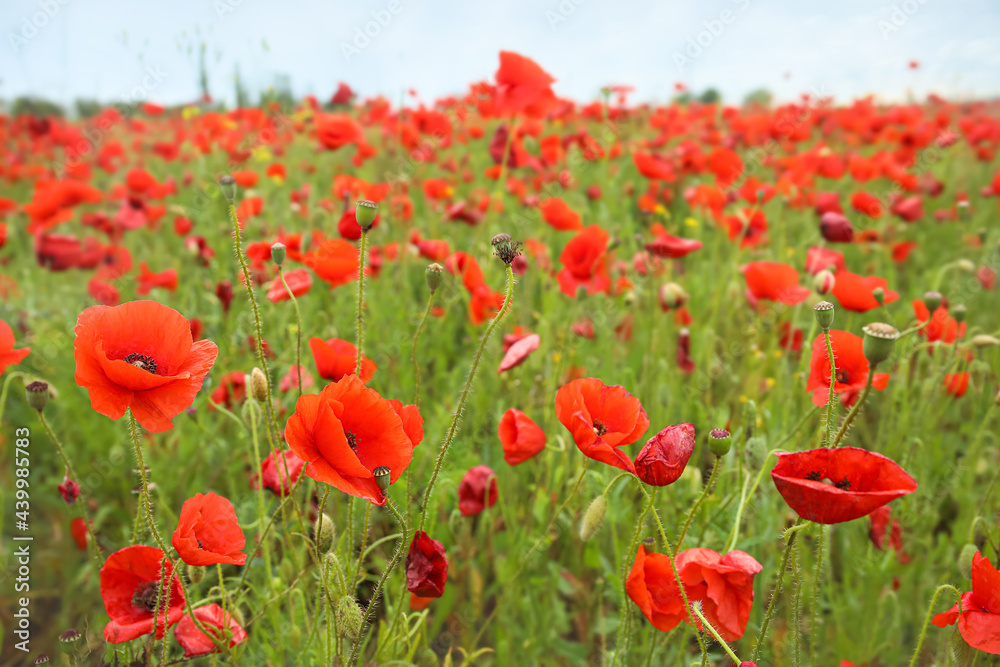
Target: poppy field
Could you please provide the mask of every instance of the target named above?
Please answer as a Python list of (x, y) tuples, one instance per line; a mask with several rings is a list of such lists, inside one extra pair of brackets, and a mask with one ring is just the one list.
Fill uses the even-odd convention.
[(1000, 267), (1000, 103), (937, 98), (895, 104), (803, 97), (789, 104), (701, 102), (680, 87), (671, 103), (632, 103), (628, 86), (608, 86), (595, 101), (562, 100), (542, 62), (503, 50), (496, 70), (457, 95), (426, 103), (359, 97), (344, 83), (327, 99), (274, 100), (236, 109), (205, 99), (184, 106), (111, 105), (86, 118), (0, 114), (0, 371), (2, 375), (0, 664), (9, 665), (559, 665), (962, 666), (995, 664), (1000, 653), (1000, 392), (1000, 346), (996, 274)]

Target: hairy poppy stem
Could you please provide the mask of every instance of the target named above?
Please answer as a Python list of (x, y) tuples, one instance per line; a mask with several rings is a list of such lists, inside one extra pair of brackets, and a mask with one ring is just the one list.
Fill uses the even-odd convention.
[(705, 617), (699, 607), (700, 605), (696, 603), (691, 608), (702, 624), (737, 665), (741, 663), (740, 659), (733, 651), (725, 640), (723, 640), (719, 633)]
[(828, 445), (833, 440), (835, 427), (834, 422), (836, 412), (835, 401), (836, 365), (829, 328), (823, 331), (830, 364), (830, 382), (828, 402), (826, 412), (825, 444)]
[(819, 589), (822, 576), (822, 569), (824, 554), (824, 548), (825, 526), (820, 524), (817, 546), (817, 558), (813, 586), (812, 603), (810, 625), (810, 663), (815, 667), (817, 663), (816, 662), (817, 626)]
[(416, 330), (412, 342), (411, 355), (415, 384), (414, 403), (419, 410), (420, 404), (420, 374), (419, 365), (417, 361), (417, 347), (419, 338), (426, 323), (427, 319), (432, 307), (436, 292), (436, 290), (430, 293), (425, 310)]
[(363, 310), (364, 288), (364, 272), (366, 260), (366, 251), (368, 230), (363, 229), (360, 244), (358, 285), (356, 317), (357, 333), (357, 350), (356, 369), (355, 373), (359, 378), (361, 377), (363, 334)]
[(757, 636), (751, 658), (751, 662), (758, 662), (763, 643), (766, 637), (768, 627), (776, 606), (777, 599), (780, 594), (784, 576), (789, 564), (792, 551), (792, 544), (799, 530), (806, 526), (804, 519), (798, 518), (792, 527), (785, 531), (786, 544), (774, 589), (770, 598), (763, 622)]
[(686, 520), (678, 539), (676, 549), (679, 551), (686, 536), (686, 534), (695, 515), (707, 496), (710, 495), (718, 478), (721, 467), (722, 457), (717, 456), (713, 465), (709, 480), (689, 512)]
[(422, 530), (425, 524), (430, 502), (434, 488), (448, 450), (457, 432), (460, 418), (471, 391), (475, 376), (483, 357), (486, 345), (492, 334), (509, 309), (513, 297), (514, 278), (511, 266), (506, 264), (507, 284), (505, 298), (502, 306), (488, 326), (481, 338), (479, 346), (473, 358), (466, 382), (458, 401), (448, 430), (440, 448), (431, 477), (424, 495), (420, 520), (417, 529)]
[[(58, 451), (72, 479), (75, 481), (80, 479), (74, 469), (58, 438), (56, 436), (49, 424), (42, 411), (38, 411), (38, 416), (46, 432)], [(90, 523), (84, 503), (80, 499), (80, 511), (87, 529), (88, 536), (94, 547), (94, 554), (98, 561), (101, 561), (103, 557)]]
[[(350, 590), (353, 591), (356, 587), (365, 553), (369, 534), (371, 503), (368, 503), (366, 507), (364, 523), (359, 551), (359, 555), (353, 576), (351, 580), (351, 585)], [(405, 532), (403, 537), (405, 538)]]
[(833, 448), (838, 447), (844, 436), (871, 392), (875, 371), (875, 365), (873, 365), (869, 371), (865, 387), (859, 399), (851, 409), (840, 428), (831, 446)]
[(278, 269), (279, 277), (289, 296), (293, 304), (296, 320), (296, 361), (297, 383), (297, 396), (301, 398), (302, 392), (302, 376), (301, 353), (301, 338), (302, 324), (299, 306), (296, 298), (285, 278), (282, 268), (279, 265)]
[(956, 595), (959, 607), (959, 613), (963, 612), (961, 603), (962, 595), (960, 591), (953, 586), (947, 584), (943, 584), (936, 589), (929, 605), (918, 641), (915, 648), (909, 667), (915, 667), (917, 663), (927, 630), (932, 618), (934, 607), (940, 594), (946, 590), (950, 590)]
[(26, 374), (15, 371), (8, 374), (4, 380), (2, 390), (0, 390), (0, 419), (1, 421), (5, 411), (6, 401), (10, 383), (16, 378), (22, 378)]
[[(642, 530), (643, 523), (653, 504), (651, 496), (638, 517), (630, 546), (625, 559), (624, 558), (621, 578), (622, 584), (622, 611), (624, 619), (619, 629), (617, 647), (612, 665), (617, 664), (619, 655), (626, 655), (631, 644), (632, 632), (632, 611), (627, 590), (627, 582), (630, 565), (629, 560), (636, 551)], [(609, 489), (622, 475), (618, 475), (607, 487)], [(630, 473), (623, 473), (623, 474), (631, 477)]]

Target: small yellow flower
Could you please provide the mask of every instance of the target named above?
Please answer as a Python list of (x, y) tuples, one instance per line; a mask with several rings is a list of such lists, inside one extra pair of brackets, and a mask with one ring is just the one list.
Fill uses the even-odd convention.
[(739, 402), (742, 403), (747, 403), (749, 400), (747, 396), (745, 395), (741, 395), (739, 398)]
[(269, 149), (263, 146), (259, 146), (253, 150), (253, 157), (255, 161), (262, 162), (267, 162), (272, 160), (274, 156)]
[(558, 352), (554, 352), (552, 356), (554, 364), (555, 363), (559, 363), (561, 359), (561, 353), (557, 351)]
[(186, 120), (198, 116), (201, 112), (200, 108), (196, 106), (187, 106), (182, 109), (182, 118)]
[(766, 386), (769, 388), (773, 387), (776, 383), (775, 379), (771, 377), (769, 377), (765, 379)]
[(686, 226), (694, 228), (698, 228), (700, 225), (699, 221), (691, 217), (687, 217), (684, 222)]

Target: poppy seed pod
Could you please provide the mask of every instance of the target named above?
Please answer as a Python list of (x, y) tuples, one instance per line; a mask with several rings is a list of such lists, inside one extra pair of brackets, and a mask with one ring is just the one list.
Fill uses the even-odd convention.
[(204, 568), (191, 565), (187, 565), (186, 570), (187, 578), (191, 583), (196, 584), (200, 583), (204, 578), (205, 575)]
[(237, 191), (237, 186), (235, 178), (232, 176), (227, 174), (220, 177), (218, 181), (221, 190), (229, 205), (234, 203)]
[(966, 306), (960, 304), (950, 308), (950, 314), (955, 321), (959, 324), (963, 323), (966, 319), (967, 314), (967, 310)]
[(374, 202), (367, 200), (359, 200), (355, 208), (355, 214), (356, 222), (364, 232), (370, 230), (378, 213), (378, 205)]
[(824, 296), (829, 293), (834, 289), (836, 283), (834, 274), (828, 270), (824, 269), (815, 275), (813, 281), (813, 289), (819, 294)]
[(980, 334), (972, 337), (972, 341), (975, 346), (981, 349), (1000, 345), (1000, 339), (987, 334)]
[(863, 355), (873, 367), (889, 358), (893, 352), (895, 341), (900, 335), (897, 329), (887, 324), (879, 322), (875, 322), (863, 327), (864, 336), (863, 341)]
[(378, 466), (372, 471), (376, 484), (383, 493), (389, 488), (391, 482), (390, 477), (391, 470), (385, 466)]
[(250, 374), (250, 383), (251, 392), (255, 400), (262, 403), (267, 402), (268, 385), (266, 376), (260, 368), (254, 367)]
[(835, 308), (833, 304), (827, 301), (821, 301), (814, 306), (814, 310), (817, 322), (821, 329), (825, 332), (830, 330), (834, 321), (835, 313)]
[(314, 540), (320, 551), (325, 552), (329, 551), (333, 544), (336, 531), (334, 522), (329, 516), (324, 513), (319, 515), (314, 523), (313, 530)]
[(940, 306), (943, 300), (943, 296), (940, 292), (934, 291), (929, 291), (925, 293), (923, 298), (924, 304), (930, 313), (934, 313)]
[(724, 429), (712, 429), (709, 434), (709, 449), (715, 456), (720, 457), (725, 456), (731, 450), (731, 436), (730, 432)]
[(601, 527), (607, 511), (607, 499), (602, 493), (590, 503), (581, 523), (580, 530), (580, 539), (585, 542), (593, 538)]
[(35, 381), (26, 385), (25, 389), (26, 395), (26, 400), (29, 406), (37, 411), (41, 412), (45, 407), (49, 398), (49, 386), (46, 382), (40, 381)]
[(428, 287), (432, 295), (439, 288), (443, 280), (444, 267), (437, 263), (432, 263), (426, 267), (425, 275)]
[(63, 643), (69, 643), (74, 642), (80, 639), (82, 635), (79, 631), (73, 628), (71, 628), (66, 630), (59, 635), (59, 641)]
[(284, 264), (287, 254), (286, 246), (280, 242), (275, 242), (271, 247), (271, 257), (275, 264), (280, 267)]
[(491, 244), (494, 248), (494, 254), (506, 265), (511, 265), (516, 258), (521, 255), (520, 250), (521, 246), (520, 242), (514, 242), (509, 234), (501, 233), (493, 237)]

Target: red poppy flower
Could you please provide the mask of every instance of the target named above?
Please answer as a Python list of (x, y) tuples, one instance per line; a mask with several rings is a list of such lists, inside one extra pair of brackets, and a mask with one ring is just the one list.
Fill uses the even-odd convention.
[(241, 551), (245, 548), (245, 537), (239, 525), (235, 510), (229, 500), (210, 491), (207, 495), (199, 493), (185, 501), (181, 509), (177, 528), (172, 535), (172, 544), (183, 561), (189, 565), (200, 566), (219, 564), (244, 565), (247, 555)]
[(717, 185), (721, 188), (728, 188), (742, 175), (744, 166), (741, 158), (736, 152), (730, 149), (721, 147), (717, 147), (709, 154), (707, 165), (709, 169), (716, 177)]
[(360, 254), (357, 248), (347, 241), (339, 239), (331, 239), (322, 242), (319, 246), (304, 257), (305, 264), (312, 269), (318, 277), (334, 287), (349, 283), (358, 277), (360, 262)]
[(742, 209), (738, 214), (725, 217), (725, 222), (729, 229), (728, 238), (733, 241), (740, 239), (740, 248), (756, 246), (765, 240), (768, 229), (767, 219), (763, 211), (750, 209)]
[[(350, 206), (342, 215), (338, 223), (338, 233), (343, 238), (352, 241), (360, 239), (362, 235), (362, 230), (357, 221), (356, 212), (356, 206)], [(372, 223), (371, 228), (376, 228), (381, 221), (380, 213), (376, 213), (375, 219)]]
[(926, 338), (929, 342), (940, 341), (947, 344), (951, 344), (960, 337), (964, 336), (966, 329), (966, 322), (960, 323), (948, 315), (948, 307), (944, 305), (939, 306), (931, 316), (927, 307), (922, 300), (914, 300), (912, 304), (916, 319), (922, 323), (927, 322), (929, 318), (931, 321), (919, 331), (920, 335)]
[(904, 551), (901, 534), (901, 525), (898, 519), (893, 519), (890, 530), (891, 507), (883, 506), (873, 511), (869, 516), (871, 523), (869, 531), (869, 536), (874, 546), (880, 551), (890, 547), (894, 549), (900, 562), (904, 564), (910, 562), (910, 556)]
[(797, 353), (801, 352), (803, 341), (803, 330), (798, 328), (794, 328), (790, 322), (782, 322), (779, 326), (780, 337), (779, 344), (782, 349)]
[(959, 631), (967, 643), (974, 648), (992, 654), (1000, 654), (1000, 572), (989, 561), (977, 552), (974, 557), (971, 571), (972, 591), (962, 594), (960, 614), (958, 602), (953, 608), (934, 617), (932, 623), (942, 628), (957, 622)]
[(688, 328), (684, 328), (679, 331), (678, 336), (676, 354), (676, 359), (681, 372), (688, 374), (692, 373), (695, 369), (695, 363), (690, 353), (691, 343), (691, 337)]
[(401, 401), (393, 399), (386, 399), (400, 418), (404, 431), (409, 438), (413, 447), (417, 447), (422, 441), (424, 433), (423, 425), (424, 421), (417, 406), (412, 404), (404, 405)]
[(162, 593), (159, 610), (156, 603), (164, 554), (160, 549), (148, 546), (134, 545), (122, 549), (109, 556), (100, 571), (101, 593), (105, 608), (111, 620), (104, 629), (105, 641), (116, 644), (123, 643), (154, 632), (154, 610), (156, 617), (155, 638), (162, 639), (166, 629), (180, 621), (184, 611), (185, 600), (179, 578), (173, 574), (173, 565), (167, 558), (165, 567), (167, 587)]
[(916, 481), (892, 460), (880, 454), (853, 447), (842, 447), (835, 449), (821, 448), (800, 452), (778, 454), (778, 462), (771, 472), (772, 478), (779, 492), (791, 508), (804, 519), (823, 524), (836, 524), (859, 518), (899, 497), (914, 492), (917, 487)]
[(848, 218), (841, 213), (830, 211), (822, 215), (820, 222), (820, 232), (824, 239), (831, 243), (851, 243), (854, 239), (854, 230), (852, 225)]
[[(709, 549), (697, 548), (683, 551), (677, 556), (675, 564), (689, 602), (700, 602), (706, 618), (726, 641), (735, 641), (743, 636), (754, 598), (753, 578), (763, 567), (751, 556), (741, 551), (734, 551), (723, 556)], [(636, 559), (627, 579), (626, 591), (648, 620), (659, 630), (668, 632), (689, 618), (668, 555), (647, 552), (641, 544)]]
[(789, 265), (773, 262), (751, 262), (743, 267), (743, 274), (747, 284), (748, 292), (747, 297), (751, 304), (755, 305), (758, 300), (778, 301), (787, 305), (795, 305), (804, 301), (809, 297), (810, 293), (809, 289), (798, 284), (799, 278), (798, 271)]
[(568, 230), (581, 230), (583, 227), (580, 214), (572, 210), (564, 200), (558, 197), (550, 197), (544, 201), (539, 205), (544, 221), (555, 229), (563, 231)]
[[(223, 640), (229, 636), (228, 646), (231, 648), (246, 641), (249, 637), (237, 620), (217, 604), (212, 603), (193, 610), (193, 614), (216, 639)], [(174, 631), (175, 637), (185, 652), (185, 658), (210, 654), (219, 651), (213, 640), (199, 629), (194, 621), (189, 615), (185, 615), (177, 625)]]
[(653, 180), (660, 180), (670, 182), (675, 181), (675, 175), (672, 167), (669, 162), (649, 153), (637, 150), (633, 152), (633, 162), (640, 174), (646, 178)]
[(559, 420), (570, 432), (579, 449), (590, 458), (635, 473), (635, 467), (629, 456), (617, 448), (634, 443), (649, 428), (649, 420), (639, 401), (620, 386), (606, 386), (601, 380), (594, 378), (584, 378), (570, 382), (559, 389), (556, 398), (556, 415)]
[[(312, 278), (310, 272), (306, 269), (295, 269), (284, 273), (285, 279), (293, 295), (298, 298), (310, 291), (312, 284)], [(267, 296), (272, 303), (277, 303), (283, 301), (290, 300), (288, 292), (280, 278), (275, 278), (268, 289)]]
[(87, 547), (88, 536), (88, 529), (86, 521), (80, 517), (74, 517), (70, 523), (70, 530), (71, 536), (79, 551), (85, 551)]
[(508, 348), (498, 368), (498, 374), (502, 373), (523, 363), (540, 345), (540, 338), (538, 334), (531, 334), (518, 340)]
[(209, 397), (209, 410), (214, 410), (216, 405), (222, 406), (229, 410), (244, 400), (246, 396), (246, 374), (241, 371), (230, 371), (222, 376), (218, 386), (213, 390)]
[(807, 252), (807, 256), (805, 269), (809, 274), (814, 275), (823, 270), (832, 269), (834, 273), (845, 268), (845, 261), (842, 253), (819, 246), (811, 246)]
[(141, 296), (147, 295), (153, 288), (160, 287), (172, 291), (176, 291), (178, 284), (178, 274), (176, 269), (168, 269), (158, 273), (155, 273), (150, 270), (147, 264), (144, 262), (140, 264), (140, 274), (137, 279), (139, 284), (136, 289), (136, 293)]
[(76, 383), (88, 390), (93, 409), (113, 419), (120, 419), (128, 408), (147, 431), (160, 432), (172, 429), (171, 419), (191, 405), (218, 353), (215, 343), (205, 340), (193, 341), (189, 321), (175, 310), (152, 301), (133, 301), (115, 307), (95, 306), (86, 309), (79, 316), (75, 330)]
[(557, 275), (561, 291), (568, 296), (575, 297), (578, 288), (585, 287), (588, 294), (610, 291), (610, 280), (606, 268), (609, 233), (597, 225), (591, 225), (581, 231), (567, 243), (560, 256), (560, 261), (564, 267)]
[(422, 597), (412, 593), (411, 592), (409, 605), (411, 610), (416, 611), (420, 611), (427, 608), (435, 598), (427, 597)]
[(903, 242), (894, 243), (891, 248), (891, 254), (894, 262), (905, 262), (914, 249), (919, 245), (914, 241), (907, 241)]
[(645, 248), (651, 254), (657, 257), (664, 258), (680, 258), (700, 249), (703, 245), (701, 241), (678, 237), (668, 234), (661, 234), (655, 238), (653, 242), (646, 244)]
[(311, 372), (308, 371), (305, 366), (292, 366), (280, 380), (279, 387), (282, 392), (287, 392), (294, 388), (298, 387), (300, 373), (301, 373), (302, 389), (305, 390), (314, 386), (315, 382)]
[[(253, 476), (250, 480), (250, 488), (255, 489), (260, 485), (276, 495), (284, 497), (288, 494), (299, 478), (306, 463), (301, 459), (291, 449), (282, 451), (276, 449), (262, 462), (259, 474)], [(291, 484), (287, 483), (290, 478)]]
[(308, 464), (306, 472), (312, 479), (329, 484), (348, 494), (367, 499), (380, 506), (385, 504), (386, 499), (376, 482), (372, 471), (381, 466), (389, 467), (391, 484), (395, 482), (412, 460), (413, 445), (399, 416), (390, 403), (373, 390), (366, 387), (355, 375), (347, 375), (327, 386), (317, 395), (303, 395), (297, 401), (295, 411), (285, 424), (285, 438), (296, 455)]
[(448, 563), (444, 547), (442, 543), (429, 537), (425, 531), (418, 531), (414, 536), (410, 546), (406, 561), (406, 568), (407, 588), (412, 594), (424, 598), (438, 598), (443, 595), (447, 578)]
[(540, 453), (546, 446), (546, 437), (544, 432), (533, 420), (520, 410), (511, 408), (506, 411), (500, 421), (498, 429), (498, 435), (503, 447), (505, 461), (512, 466), (518, 465)]
[(460, 512), (464, 516), (474, 516), (495, 505), (498, 497), (498, 490), (495, 472), (487, 466), (479, 465), (469, 469), (460, 482), (458, 490)]
[(523, 112), (530, 116), (539, 116), (556, 100), (550, 86), (556, 80), (541, 68), (537, 63), (530, 59), (513, 52), (500, 51), (500, 65), (495, 75), (496, 89), (494, 104), (495, 111), (500, 114), (515, 114)]
[(56, 487), (67, 504), (71, 504), (80, 496), (80, 488), (78, 483), (68, 477), (68, 475), (64, 475), (64, 481)]
[(648, 441), (635, 459), (635, 473), (645, 483), (652, 486), (666, 486), (673, 483), (679, 479), (689, 460), (695, 445), (695, 427), (689, 423), (668, 426)]
[[(309, 343), (320, 377), (336, 382), (346, 375), (353, 375), (357, 367), (357, 348), (349, 342), (337, 338), (326, 341), (316, 337), (309, 338)], [(361, 382), (368, 382), (374, 374), (378, 367), (373, 361), (362, 355), (361, 372)]]
[[(869, 371), (869, 364), (863, 353), (863, 338), (849, 332), (831, 329), (830, 333), (836, 368), (834, 390), (835, 394), (843, 394), (841, 401), (846, 405), (853, 405), (866, 384)], [(805, 390), (812, 393), (812, 400), (814, 404), (821, 407), (827, 405), (829, 398), (830, 364), (824, 336), (821, 334), (814, 340), (810, 365), (810, 376)], [(886, 387), (890, 376), (886, 373), (875, 373), (873, 380), (873, 388), (880, 391)]]
[(364, 141), (364, 128), (348, 114), (316, 114), (315, 123), (317, 137), (322, 147), (328, 150), (335, 150), (347, 145)]
[(887, 305), (898, 300), (899, 294), (887, 288), (887, 280), (876, 276), (864, 277), (846, 270), (839, 270), (835, 275), (835, 283), (832, 293), (844, 309), (862, 313), (880, 307), (873, 294), (873, 290), (880, 287), (884, 290), (884, 303)]
[(14, 349), (15, 339), (12, 329), (5, 321), (0, 320), (0, 374), (2, 374), (8, 366), (19, 364), (30, 352), (31, 348), (26, 348)]
[(967, 371), (963, 372), (946, 374), (944, 379), (943, 384), (947, 393), (958, 398), (964, 396), (968, 389), (970, 378), (970, 373)]

